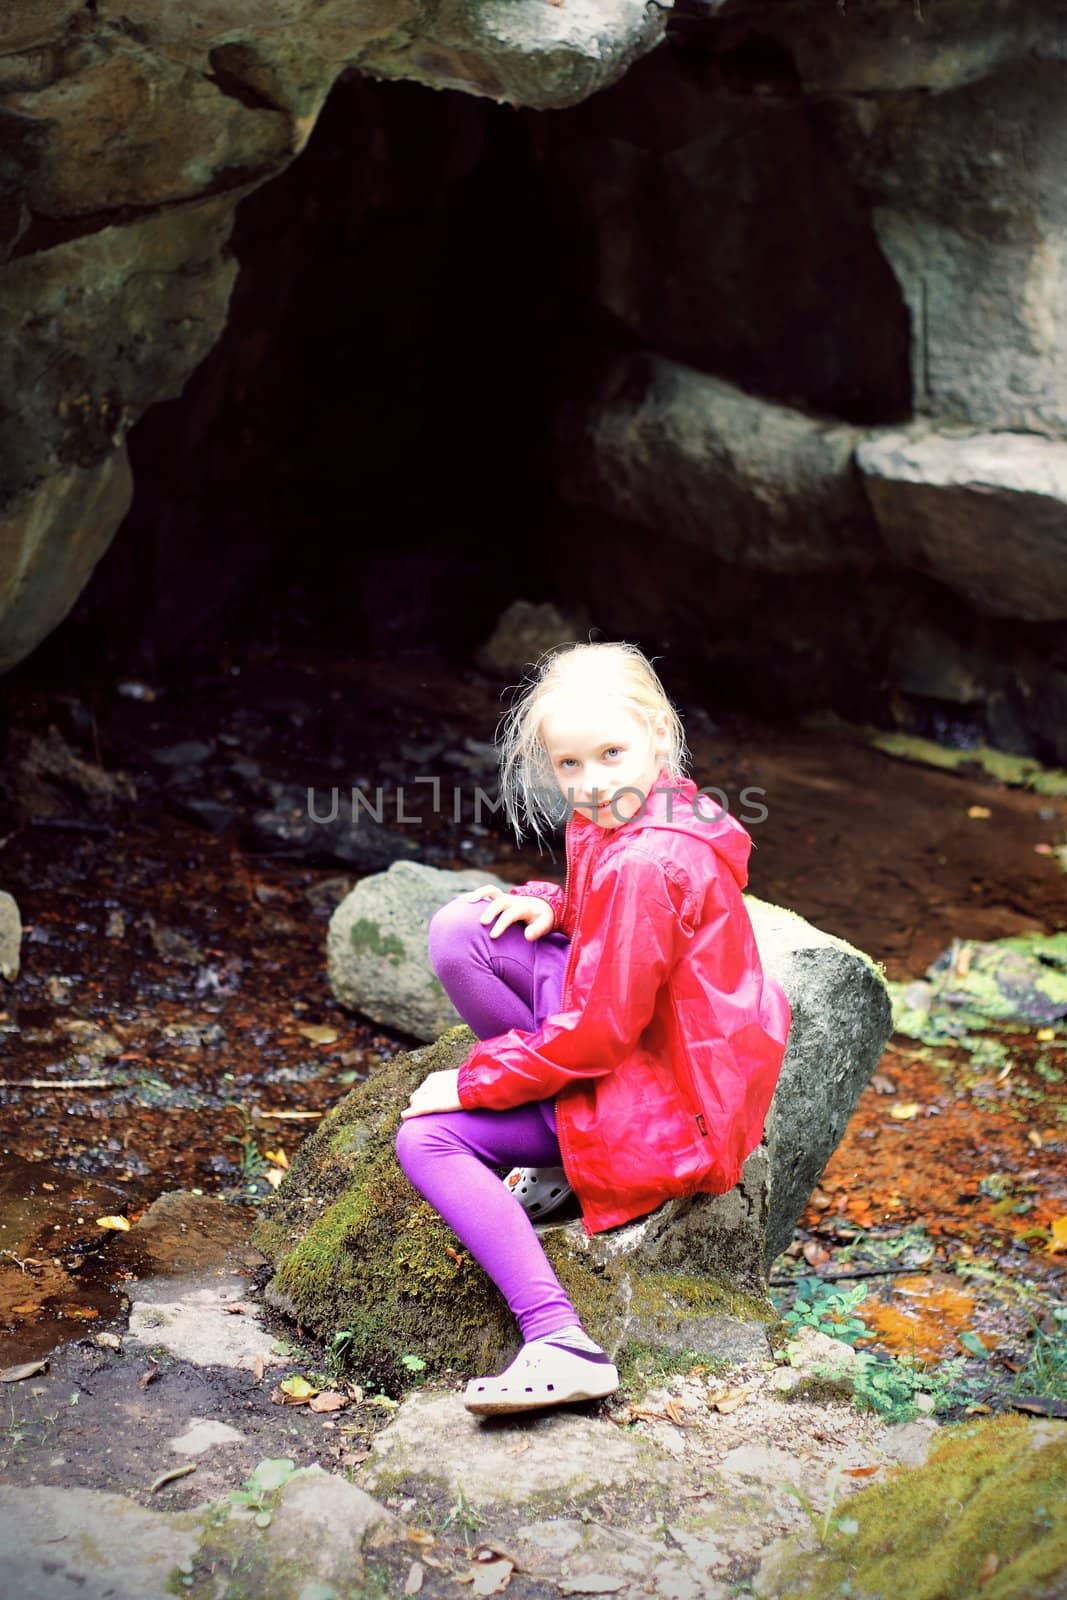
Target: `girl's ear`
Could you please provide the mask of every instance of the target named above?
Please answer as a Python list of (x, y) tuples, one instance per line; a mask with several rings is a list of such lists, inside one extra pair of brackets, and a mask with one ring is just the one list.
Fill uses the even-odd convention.
[(652, 723), (652, 731), (657, 753), (665, 757), (669, 747), (668, 722), (667, 715), (662, 712), (657, 714)]

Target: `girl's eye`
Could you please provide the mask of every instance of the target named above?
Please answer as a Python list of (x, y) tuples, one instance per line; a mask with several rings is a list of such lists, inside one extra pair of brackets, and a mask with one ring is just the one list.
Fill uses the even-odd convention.
[(620, 747), (608, 747), (604, 753), (606, 757), (612, 758), (621, 755), (622, 751)]

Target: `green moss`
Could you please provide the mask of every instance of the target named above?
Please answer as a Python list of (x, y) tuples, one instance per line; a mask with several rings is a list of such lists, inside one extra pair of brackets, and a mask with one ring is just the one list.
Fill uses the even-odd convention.
[(907, 1595), (909, 1600), (951, 1600), (981, 1594), (984, 1600), (1026, 1600), (1058, 1592), (1067, 1574), (1067, 1524), (1060, 1513), (1067, 1493), (1067, 1437), (1058, 1424), (1034, 1424), (1016, 1415), (946, 1427), (935, 1441), (928, 1462), (919, 1468), (899, 1468), (887, 1483), (851, 1495), (833, 1520), (833, 1530), (819, 1552), (799, 1551), (783, 1560), (775, 1575), (773, 1593), (810, 1600), (841, 1594), (864, 1600), (878, 1596)]
[(350, 928), (349, 936), (352, 947), (357, 956), (369, 954), (381, 958), (387, 959), (395, 966), (404, 960), (406, 953), (404, 945), (395, 935), (389, 934), (384, 936), (378, 924), (366, 918), (359, 918)]

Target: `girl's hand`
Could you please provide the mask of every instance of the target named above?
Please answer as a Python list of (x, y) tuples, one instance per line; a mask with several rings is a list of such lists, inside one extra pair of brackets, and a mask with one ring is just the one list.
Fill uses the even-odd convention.
[(551, 932), (554, 924), (554, 912), (547, 902), (534, 896), (504, 894), (495, 886), (487, 886), (466, 896), (471, 903), (488, 898), (492, 902), (479, 918), (482, 925), (494, 924), (490, 930), (490, 938), (497, 939), (510, 926), (517, 922), (526, 922), (525, 938), (530, 941), (536, 940)]
[(408, 1106), (401, 1113), (401, 1119), (430, 1113), (455, 1111), (461, 1109), (457, 1091), (458, 1069), (433, 1071), (411, 1094)]

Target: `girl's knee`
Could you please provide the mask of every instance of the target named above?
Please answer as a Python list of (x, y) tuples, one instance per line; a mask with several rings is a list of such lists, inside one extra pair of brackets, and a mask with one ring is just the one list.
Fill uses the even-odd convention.
[(428, 938), (430, 960), (439, 979), (443, 968), (455, 963), (464, 963), (469, 960), (472, 947), (485, 932), (479, 920), (485, 903), (472, 903), (461, 895), (440, 908), (430, 920)]

